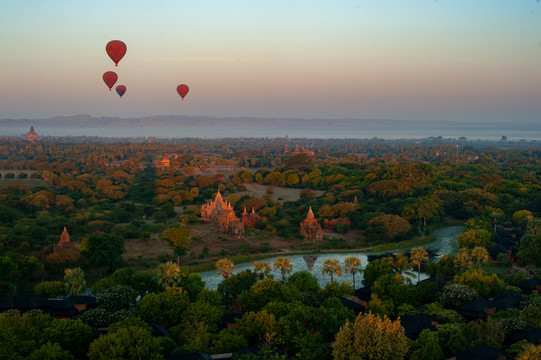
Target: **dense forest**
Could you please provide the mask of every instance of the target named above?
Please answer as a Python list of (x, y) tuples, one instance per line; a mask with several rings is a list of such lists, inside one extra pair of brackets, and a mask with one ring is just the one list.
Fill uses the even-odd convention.
[[(541, 264), (541, 147), (538, 142), (491, 142), (435, 137), (416, 141), (392, 140), (255, 138), (243, 139), (113, 139), (84, 137), (44, 138), (34, 142), (3, 137), (0, 146), (0, 359), (383, 359), (497, 359), (541, 359), (541, 283), (536, 270)], [(228, 236), (202, 220), (200, 210), (219, 193), (239, 217), (248, 208), (262, 217), (241, 236)], [(288, 255), (316, 254), (335, 251), (351, 252), (345, 263), (330, 259), (322, 265), (329, 280), (323, 287), (310, 271), (292, 271)], [(457, 250), (436, 259), (422, 247), (434, 239), (433, 230), (452, 224), (465, 226), (456, 239)], [(321, 241), (306, 239), (298, 229), (311, 208), (319, 224), (328, 223)], [(207, 287), (198, 272), (214, 269), (222, 280), (215, 290)], [(363, 264), (356, 253), (388, 249), (390, 253)], [(235, 263), (255, 261), (251, 270), (236, 272)], [(352, 274), (351, 281), (338, 281), (335, 275)], [(430, 277), (418, 282), (421, 271)], [(273, 264), (264, 259), (279, 256)], [(269, 274), (274, 268), (281, 276)]]

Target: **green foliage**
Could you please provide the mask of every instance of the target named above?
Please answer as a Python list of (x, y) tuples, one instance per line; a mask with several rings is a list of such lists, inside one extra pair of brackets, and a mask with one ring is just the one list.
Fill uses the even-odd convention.
[(65, 269), (64, 274), (65, 272), (64, 281), (64, 289), (67, 295), (79, 295), (83, 294), (86, 290), (86, 286), (85, 273), (81, 268), (78, 267), (73, 269), (69, 268)]
[(90, 235), (82, 240), (80, 249), (83, 256), (92, 266), (112, 270), (122, 265), (123, 261), (121, 254), (125, 253), (126, 251), (124, 247), (124, 240), (121, 236), (114, 234), (104, 234), (100, 235)]
[(88, 354), (89, 360), (135, 359), (141, 359), (156, 360), (163, 359), (161, 343), (159, 339), (154, 337), (145, 329), (135, 326), (120, 329), (116, 332), (101, 336), (90, 344)]
[(42, 338), (44, 342), (57, 343), (64, 349), (69, 351), (75, 358), (80, 359), (85, 357), (89, 344), (97, 337), (97, 333), (89, 326), (80, 320), (75, 320), (63, 319), (53, 321), (50, 326), (43, 331)]
[(410, 358), (412, 360), (441, 360), (445, 359), (445, 355), (443, 350), (439, 344), (439, 334), (428, 329), (424, 329), (420, 334), (418, 339), (415, 342), (415, 346), (417, 349), (412, 354)]
[(17, 264), (17, 269), (19, 273), (23, 278), (28, 280), (32, 278), (34, 274), (42, 269), (42, 265), (36, 257), (32, 256), (26, 256), (19, 260)]
[(224, 299), (227, 306), (229, 306), (233, 303), (237, 296), (248, 290), (249, 288), (257, 282), (258, 277), (256, 273), (249, 270), (245, 270), (245, 271), (235, 274), (230, 275), (228, 278), (223, 280), (218, 286), (218, 290)]
[(375, 260), (374, 260), (369, 263), (364, 270), (363, 275), (363, 285), (366, 286), (372, 285), (378, 278), (384, 275), (395, 274), (392, 266), (387, 258), (380, 258)]
[(479, 296), (478, 292), (467, 285), (458, 283), (451, 283), (444, 286), (442, 293), (440, 297), (440, 302), (443, 306), (448, 307), (455, 307), (476, 300)]
[(59, 344), (47, 342), (38, 349), (31, 353), (27, 358), (29, 360), (73, 360), (77, 359), (67, 350), (64, 350)]
[(336, 335), (336, 340), (332, 345), (333, 351), (332, 353), (335, 360), (364, 359), (404, 359), (409, 348), (408, 342), (402, 327), (399, 321), (394, 322), (385, 317), (382, 319), (375, 315), (369, 313), (366, 315), (359, 315), (353, 324), (348, 321), (345, 324)]
[(242, 349), (247, 347), (248, 343), (244, 336), (236, 329), (232, 328), (228, 328), (220, 331), (218, 335), (213, 344), (212, 353), (217, 354), (232, 352), (236, 350)]
[(128, 328), (126, 327), (133, 326), (138, 327), (146, 330), (152, 333), (152, 329), (150, 325), (139, 317), (128, 317), (123, 319), (108, 326), (107, 331), (108, 329), (108, 333), (113, 333), (123, 328)]
[(116, 285), (106, 290), (100, 295), (96, 297), (100, 307), (110, 311), (117, 311), (123, 309), (127, 309), (134, 305), (136, 299), (138, 295), (136, 291), (128, 286), (120, 285)]
[(487, 274), (484, 270), (480, 269), (470, 269), (460, 274), (455, 276), (453, 282), (464, 284), (477, 291), (481, 297), (488, 297), (489, 295), (497, 293), (501, 291), (505, 288), (504, 282), (498, 278), (497, 274)]
[(248, 291), (243, 294), (240, 299), (240, 303), (244, 311), (260, 311), (265, 305), (271, 301), (300, 301), (302, 298), (302, 294), (298, 289), (288, 286), (281, 282), (273, 280), (269, 278), (265, 278), (251, 287)]
[(124, 309), (116, 311), (112, 311), (101, 308), (97, 308), (95, 309), (91, 309), (80, 315), (79, 319), (88, 325), (98, 328), (108, 327), (110, 324), (118, 322), (126, 318), (132, 317), (137, 315), (133, 309)]
[(156, 323), (168, 327), (179, 323), (182, 319), (182, 315), (188, 307), (189, 301), (188, 295), (184, 292), (177, 288), (171, 288), (170, 290), (159, 293), (151, 293), (146, 295), (137, 302), (137, 308), (142, 318), (151, 323)]
[(288, 286), (296, 288), (304, 294), (311, 293), (315, 293), (320, 290), (320, 286), (316, 277), (307, 271), (299, 271), (294, 273), (288, 278), (286, 282)]
[(47, 297), (55, 297), (67, 294), (66, 293), (64, 287), (64, 283), (60, 281), (42, 281), (37, 284), (34, 288), (34, 293), (37, 295)]

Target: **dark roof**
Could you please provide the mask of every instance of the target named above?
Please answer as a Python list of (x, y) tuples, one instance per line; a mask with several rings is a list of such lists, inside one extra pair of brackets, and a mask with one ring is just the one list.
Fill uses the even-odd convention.
[(496, 294), (491, 297), (490, 300), (497, 309), (498, 310), (512, 308), (518, 308), (521, 302), (525, 300), (525, 296), (521, 293), (516, 291), (510, 290), (506, 290)]
[(151, 326), (152, 330), (152, 334), (153, 336), (166, 337), (171, 337), (171, 334), (169, 330), (165, 327), (158, 324), (152, 323), (148, 324)]
[(40, 296), (33, 295), (29, 295), (15, 294), (3, 297), (0, 301), (0, 311), (4, 311), (10, 309), (15, 309), (19, 310), (23, 312), (28, 311), (34, 309), (38, 309), (43, 300), (47, 299)]
[(498, 254), (502, 253), (507, 254), (507, 249), (503, 246), (501, 244), (497, 244), (495, 245), (489, 249), (488, 248), (488, 252), (494, 259)]
[(461, 352), (456, 355), (456, 360), (496, 360), (500, 357), (507, 355), (503, 352), (498, 350), (487, 346), (479, 346), (469, 350)]
[(362, 305), (354, 301), (342, 297), (338, 297), (341, 302), (343, 305), (345, 307), (351, 310), (353, 310), (355, 315), (357, 315), (360, 313), (365, 311), (365, 307)]
[(468, 318), (482, 318), (486, 317), (485, 309), (493, 307), (493, 304), (489, 304), (489, 300), (482, 298), (473, 301), (456, 307), (456, 310), (459, 314)]
[(507, 339), (506, 340), (506, 344), (509, 345), (522, 340), (526, 340), (531, 343), (534, 344), (538, 344), (541, 340), (541, 328), (537, 327), (538, 328), (533, 328), (527, 331), (512, 335)]
[(541, 212), (541, 201), (539, 200), (537, 200), (533, 202), (525, 207), (525, 210), (527, 210), (533, 213), (536, 213)]
[(371, 299), (372, 289), (371, 285), (370, 285), (355, 290), (354, 295), (358, 298), (365, 301), (370, 301)]
[(85, 304), (89, 306), (97, 306), (97, 301), (95, 296), (83, 295), (73, 295), (66, 298), (69, 299), (74, 303), (72, 304)]
[(518, 287), (524, 292), (528, 293), (534, 290), (536, 290), (536, 287), (541, 285), (541, 279), (536, 278), (532, 278), (523, 281), (515, 285)]
[(168, 360), (210, 360), (212, 359), (210, 355), (204, 353), (196, 352), (198, 353), (179, 354), (175, 354), (171, 355), (166, 358)]
[(437, 323), (437, 319), (428, 315), (422, 314), (418, 314), (416, 315), (411, 315), (405, 316), (400, 318), (401, 325), (405, 329), (405, 333), (407, 337), (413, 340), (417, 339), (421, 331), (425, 329), (435, 330), (435, 325), (432, 325)]
[(54, 316), (72, 316), (78, 313), (70, 299), (66, 298), (43, 298), (40, 300), (39, 309), (45, 313), (50, 314)]

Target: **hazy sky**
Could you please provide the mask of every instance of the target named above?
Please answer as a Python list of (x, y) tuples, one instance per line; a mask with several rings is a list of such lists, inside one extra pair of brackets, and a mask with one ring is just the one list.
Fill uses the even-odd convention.
[[(436, 120), (541, 122), (541, 4), (535, 0), (384, 0), (362, 1), (322, 0), (225, 0), (115, 1), (0, 0), (0, 118), (43, 118), (60, 115), (89, 114), (95, 116), (133, 117), (170, 114), (177, 115), (331, 118), (379, 118)], [(127, 43), (128, 53), (116, 68), (105, 52), (106, 43), (114, 38)], [(122, 100), (103, 83), (102, 74), (110, 70), (118, 72), (119, 83), (128, 87)], [(175, 91), (179, 83), (189, 84), (191, 90), (183, 102)]]

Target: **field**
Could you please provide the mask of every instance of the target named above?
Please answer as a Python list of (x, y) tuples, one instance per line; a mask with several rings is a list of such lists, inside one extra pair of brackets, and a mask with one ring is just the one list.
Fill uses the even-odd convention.
[[(299, 198), (300, 193), (302, 189), (287, 188), (281, 187), (273, 187), (273, 200), (278, 202), (295, 201)], [(263, 185), (251, 183), (252, 184), (245, 184), (248, 191), (244, 193), (250, 194), (257, 197), (263, 197), (266, 193), (268, 187), (267, 185)], [(313, 190), (317, 197), (323, 194), (323, 191)]]

